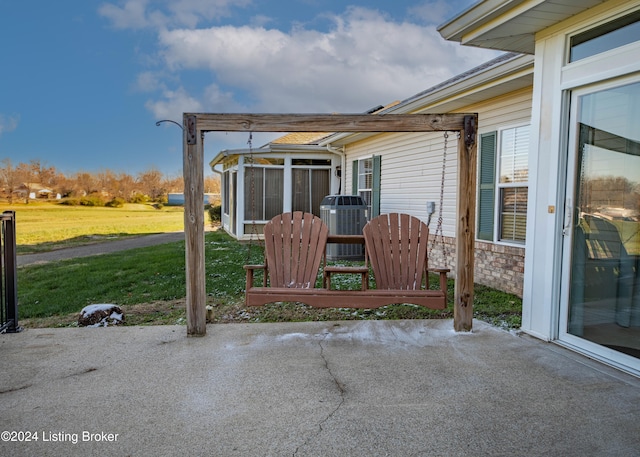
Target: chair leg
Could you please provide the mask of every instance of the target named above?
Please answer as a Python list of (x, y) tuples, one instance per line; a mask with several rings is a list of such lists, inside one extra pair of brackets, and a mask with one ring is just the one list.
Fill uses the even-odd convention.
[(446, 272), (440, 272), (440, 288), (446, 295), (447, 289), (447, 276)]

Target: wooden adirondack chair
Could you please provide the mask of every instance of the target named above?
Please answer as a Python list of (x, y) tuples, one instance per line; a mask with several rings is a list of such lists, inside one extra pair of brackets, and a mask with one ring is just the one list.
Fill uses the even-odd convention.
[[(280, 214), (271, 219), (264, 227), (265, 259), (264, 265), (246, 265), (246, 304), (252, 306), (259, 305), (274, 301), (294, 301), (297, 290), (310, 289), (314, 288), (320, 264), (324, 256), (328, 233), (328, 228), (320, 218), (310, 213), (295, 212)], [(264, 270), (262, 287), (254, 287), (254, 270)], [(282, 294), (286, 298), (279, 298)]]
[[(429, 229), (425, 223), (414, 217), (406, 214), (391, 213), (381, 215), (368, 222), (363, 230), (367, 258), (373, 270), (377, 290), (369, 291), (375, 295), (384, 295), (387, 291), (392, 297), (390, 303), (411, 303), (441, 310), (446, 307), (447, 275), (448, 269), (428, 269), (428, 241)], [(429, 290), (428, 285), (428, 271), (439, 273), (439, 289)]]
[[(363, 231), (367, 255), (364, 267), (324, 267), (323, 287), (316, 288), (315, 283), (328, 239), (328, 228), (319, 218), (307, 213), (296, 212), (283, 214), (275, 217), (265, 225), (265, 265), (246, 265), (247, 279), (245, 301), (248, 306), (256, 306), (279, 301), (301, 302), (316, 307), (374, 308), (395, 303), (411, 303), (437, 309), (445, 309), (446, 302), (446, 269), (431, 270), (440, 273), (439, 290), (431, 290), (422, 287), (427, 271), (427, 256), (428, 226), (417, 219), (408, 215), (390, 214), (377, 217), (368, 223)], [(362, 290), (331, 290), (330, 285), (330, 276), (337, 273), (362, 275)], [(368, 289), (368, 262), (370, 262), (376, 278), (377, 289)], [(261, 287), (254, 286), (254, 271), (264, 269), (263, 282)]]

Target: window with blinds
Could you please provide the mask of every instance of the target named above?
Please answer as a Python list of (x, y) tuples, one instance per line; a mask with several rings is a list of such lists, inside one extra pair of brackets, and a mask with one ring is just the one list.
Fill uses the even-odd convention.
[(352, 161), (352, 194), (361, 196), (367, 205), (367, 217), (370, 218), (380, 215), (381, 185), (381, 156), (375, 155), (369, 158), (359, 159)]
[(499, 199), (498, 205), (499, 209), (499, 240), (520, 243), (524, 243), (526, 234), (526, 222), (528, 191), (528, 174), (529, 126), (518, 127), (502, 130), (500, 135), (499, 164), (499, 179), (497, 184)]
[(487, 133), (481, 135), (479, 165), (477, 234), (478, 239), (521, 244), (525, 242), (526, 234), (526, 222), (528, 195), (528, 172), (529, 126), (521, 126)]

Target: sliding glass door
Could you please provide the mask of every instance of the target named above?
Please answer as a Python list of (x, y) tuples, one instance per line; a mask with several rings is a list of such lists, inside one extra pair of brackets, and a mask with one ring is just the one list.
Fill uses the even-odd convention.
[(561, 340), (599, 358), (640, 372), (640, 82), (627, 81), (607, 84), (573, 92), (571, 102), (569, 155), (564, 226), (563, 269), (559, 335)]

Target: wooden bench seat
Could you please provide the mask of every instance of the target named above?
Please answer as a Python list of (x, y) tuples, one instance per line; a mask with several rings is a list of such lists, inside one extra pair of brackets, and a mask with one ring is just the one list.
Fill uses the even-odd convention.
[(406, 290), (402, 291), (390, 290), (368, 289), (364, 292), (360, 290), (330, 290), (322, 288), (296, 289), (263, 287), (254, 287), (246, 292), (246, 306), (257, 306), (277, 302), (298, 302), (319, 308), (376, 308), (392, 304), (410, 303), (434, 309), (446, 309), (446, 295), (437, 290)]
[[(375, 308), (391, 304), (410, 303), (436, 309), (446, 308), (447, 269), (427, 270), (428, 227), (417, 218), (404, 214), (393, 213), (376, 217), (365, 226), (362, 236), (344, 236), (332, 237), (333, 242), (365, 242), (365, 265), (361, 267), (329, 266), (325, 265), (323, 270), (322, 287), (315, 287), (321, 262), (325, 259), (328, 229), (321, 219), (308, 213), (296, 212), (278, 215), (265, 225), (265, 265), (246, 265), (246, 286), (245, 301), (247, 306), (257, 306), (275, 302), (299, 302), (316, 307)], [(331, 277), (335, 274), (361, 274), (361, 290), (336, 290), (331, 288)], [(428, 270), (439, 274), (439, 289), (428, 289)], [(263, 271), (262, 286), (254, 286), (254, 274), (258, 269)], [(376, 288), (369, 288), (369, 264), (373, 270)]]

